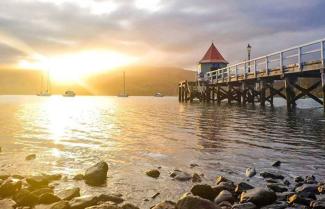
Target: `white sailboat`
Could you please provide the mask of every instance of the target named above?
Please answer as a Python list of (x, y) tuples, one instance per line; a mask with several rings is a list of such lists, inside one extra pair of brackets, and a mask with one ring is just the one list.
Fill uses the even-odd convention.
[(41, 89), (39, 93), (38, 92), (37, 96), (51, 96), (50, 89), (50, 80), (49, 71), (47, 71), (46, 85), (46, 89), (44, 91), (43, 88), (43, 74), (44, 74), (42, 71), (41, 76)]
[(126, 92), (126, 85), (125, 76), (125, 72), (123, 72), (123, 93), (121, 93), (117, 96), (120, 97), (128, 97), (128, 94)]

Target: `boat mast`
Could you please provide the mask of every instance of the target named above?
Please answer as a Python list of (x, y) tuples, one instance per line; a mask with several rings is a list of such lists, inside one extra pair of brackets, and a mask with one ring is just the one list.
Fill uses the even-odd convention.
[(123, 72), (123, 79), (124, 91), (124, 95), (126, 95), (126, 89), (125, 76), (125, 72)]

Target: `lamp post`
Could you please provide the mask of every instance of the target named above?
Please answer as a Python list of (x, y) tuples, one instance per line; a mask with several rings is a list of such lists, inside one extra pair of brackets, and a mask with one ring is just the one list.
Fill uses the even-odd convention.
[(248, 72), (250, 72), (250, 66), (251, 52), (252, 48), (250, 44), (248, 44), (247, 47), (247, 53), (248, 57), (247, 55), (248, 59)]

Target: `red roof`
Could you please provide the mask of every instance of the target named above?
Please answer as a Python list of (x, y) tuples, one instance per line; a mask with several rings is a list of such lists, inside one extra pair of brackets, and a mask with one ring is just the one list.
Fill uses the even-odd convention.
[(213, 43), (212, 43), (210, 47), (202, 59), (201, 59), (199, 63), (201, 64), (206, 63), (223, 63), (228, 64), (228, 63), (223, 57), (217, 49)]

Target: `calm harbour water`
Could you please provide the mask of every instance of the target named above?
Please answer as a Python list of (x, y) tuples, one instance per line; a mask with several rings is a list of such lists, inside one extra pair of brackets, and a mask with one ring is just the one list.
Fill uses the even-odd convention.
[[(299, 101), (298, 110), (288, 114), (283, 102), (278, 101), (274, 109), (248, 105), (246, 107), (208, 104), (179, 104), (176, 97), (155, 98), (151, 97), (131, 97), (127, 98), (107, 97), (86, 97), (64, 98), (60, 96), (45, 97), (27, 96), (0, 96), (0, 145), (2, 149), (0, 156), (0, 165), (1, 173), (6, 173), (27, 175), (41, 173), (61, 173), (68, 176), (68, 180), (59, 182), (58, 189), (74, 185), (81, 187), (82, 194), (110, 192), (122, 193), (126, 199), (145, 208), (165, 199), (175, 200), (181, 194), (189, 189), (193, 183), (172, 181), (168, 172), (176, 168), (192, 173), (205, 173), (204, 181), (212, 183), (216, 175), (225, 175), (236, 181), (244, 180), (246, 167), (255, 167), (258, 172), (274, 170), (285, 174), (288, 179), (297, 175), (314, 175), (325, 179), (325, 116), (320, 106), (309, 100)], [(83, 173), (85, 169), (100, 160), (105, 160), (109, 165), (107, 185), (102, 187), (90, 187), (81, 182), (70, 180), (75, 174)], [(156, 180), (148, 177), (144, 174), (146, 170), (159, 167), (161, 166), (161, 176)], [(25, 155), (37, 153), (37, 159), (25, 162)], [(279, 169), (272, 168), (271, 163), (280, 159), (283, 163)], [(151, 200), (151, 196), (158, 192), (162, 193), (155, 200)], [(257, 175), (250, 183), (255, 184), (261, 180)], [(190, 163), (197, 163), (200, 167), (190, 168)], [(146, 197), (150, 201), (143, 201)]]

